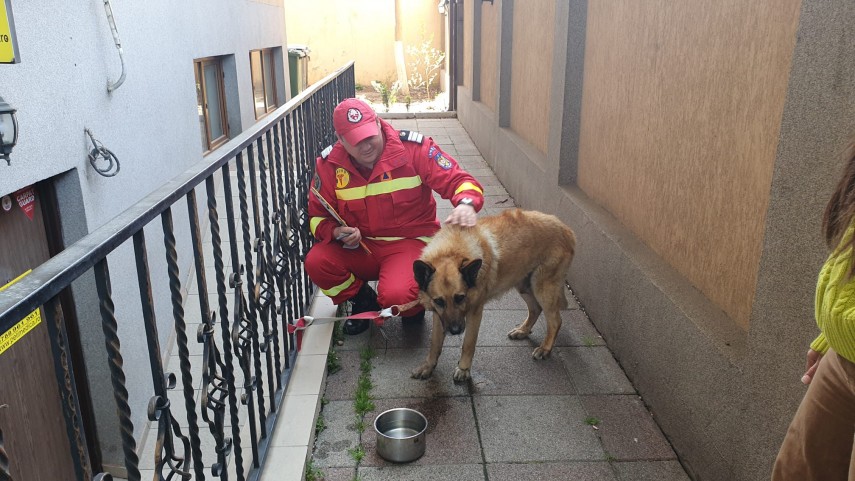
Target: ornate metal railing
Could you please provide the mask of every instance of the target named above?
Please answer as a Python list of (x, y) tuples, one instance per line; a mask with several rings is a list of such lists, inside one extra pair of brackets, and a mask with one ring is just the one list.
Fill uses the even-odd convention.
[[(94, 232), (68, 248), (7, 289), (0, 301), (0, 334), (38, 307), (44, 305), (77, 480), (108, 479), (107, 474), (94, 475), (88, 456), (62, 313), (57, 296), (92, 268), (95, 280), (128, 480), (141, 480), (139, 449), (133, 425), (126, 378), (107, 256), (128, 241), (132, 242), (153, 387), (147, 413), (156, 442), (153, 457), (155, 479), (216, 479), (257, 480), (296, 355), (295, 341), (286, 326), (305, 313), (314, 290), (302, 266), (311, 240), (308, 235), (307, 193), (317, 153), (335, 140), (330, 113), (341, 99), (355, 95), (354, 72), (352, 62), (311, 87), (205, 159)], [(145, 227), (159, 218), (164, 236), (165, 259), (184, 406), (172, 405), (167, 394), (180, 380), (164, 370), (152, 284), (153, 268), (165, 263), (149, 263)], [(202, 389), (198, 411), (189, 348), (191, 337), (183, 304), (184, 278), (194, 280), (202, 319), (194, 340), (202, 345), (201, 367)], [(183, 261), (194, 272), (180, 272), (173, 211), (182, 198), (186, 202), (193, 259)], [(201, 435), (207, 429), (215, 445), (215, 460), (203, 456)], [(0, 480), (7, 476), (16, 460), (7, 459), (0, 434)], [(206, 260), (213, 263), (215, 307), (208, 297), (210, 279), (206, 278)], [(207, 219), (200, 218), (197, 196), (204, 184)], [(209, 229), (212, 251), (206, 255), (203, 243), (204, 229)], [(186, 433), (175, 415), (179, 409), (187, 413)]]

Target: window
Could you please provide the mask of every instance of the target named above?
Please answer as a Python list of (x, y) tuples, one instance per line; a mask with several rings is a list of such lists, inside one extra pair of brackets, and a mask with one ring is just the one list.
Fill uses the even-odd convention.
[(274, 49), (264, 49), (260, 50), (255, 50), (250, 52), (250, 63), (252, 80), (253, 98), (256, 120), (270, 112), (276, 109), (278, 102), (276, 87), (275, 70)]
[(224, 92), (223, 71), (221, 58), (209, 58), (194, 61), (198, 113), (203, 146), (206, 152), (211, 151), (229, 139), (227, 112)]

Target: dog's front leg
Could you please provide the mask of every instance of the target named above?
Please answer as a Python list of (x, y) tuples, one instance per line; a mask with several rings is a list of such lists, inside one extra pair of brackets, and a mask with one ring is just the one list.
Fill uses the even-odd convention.
[(428, 379), (431, 375), (438, 362), (438, 358), (441, 352), (445, 337), (445, 331), (437, 314), (434, 312), (431, 339), (431, 343), (428, 355), (424, 362), (411, 373), (411, 377), (415, 379)]
[(467, 324), (463, 342), (461, 357), (455, 370), (453, 377), (455, 382), (465, 382), (471, 378), (470, 371), (479, 333), (483, 310), (483, 305), (467, 317)]

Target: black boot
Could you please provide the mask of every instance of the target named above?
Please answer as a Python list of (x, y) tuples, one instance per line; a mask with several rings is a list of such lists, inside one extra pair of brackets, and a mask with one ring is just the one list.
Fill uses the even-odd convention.
[(424, 321), (425, 315), (425, 311), (423, 310), (418, 313), (410, 316), (402, 316), (402, 324), (406, 326), (407, 325), (415, 325), (420, 324)]
[[(363, 283), (358, 293), (348, 301), (351, 305), (351, 314), (356, 314), (373, 311), (379, 311), (380, 307), (377, 301), (377, 295), (368, 283)], [(370, 321), (369, 319), (347, 319), (343, 326), (343, 332), (347, 335), (356, 335), (361, 333), (368, 329)]]

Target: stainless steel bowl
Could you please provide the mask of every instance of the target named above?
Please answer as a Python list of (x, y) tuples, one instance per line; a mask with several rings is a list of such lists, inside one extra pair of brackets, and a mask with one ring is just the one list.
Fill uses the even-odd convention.
[(420, 412), (406, 408), (395, 408), (383, 412), (375, 419), (374, 426), (377, 436), (376, 446), (378, 454), (386, 460), (398, 463), (404, 463), (413, 461), (421, 457), (425, 452), (425, 434), (428, 424), (427, 419)]

